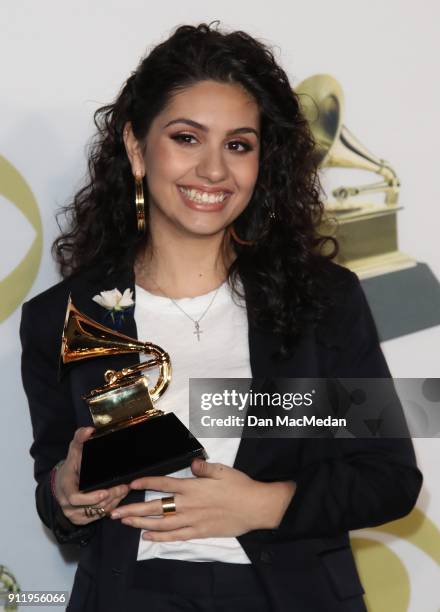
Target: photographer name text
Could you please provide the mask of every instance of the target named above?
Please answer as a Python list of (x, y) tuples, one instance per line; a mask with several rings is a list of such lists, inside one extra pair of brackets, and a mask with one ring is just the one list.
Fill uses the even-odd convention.
[(244, 417), (233, 415), (229, 415), (225, 417), (215, 417), (208, 415), (203, 415), (200, 420), (202, 427), (302, 427), (347, 427), (347, 420), (344, 418), (337, 418), (329, 416), (323, 418), (312, 415), (308, 416), (306, 415), (296, 418), (285, 415), (279, 415), (263, 418), (252, 415), (248, 415)]

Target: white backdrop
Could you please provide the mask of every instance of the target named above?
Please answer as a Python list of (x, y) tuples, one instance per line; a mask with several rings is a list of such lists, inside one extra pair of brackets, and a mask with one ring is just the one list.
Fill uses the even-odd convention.
[[(58, 280), (48, 249), (56, 233), (54, 212), (80, 186), (85, 167), (85, 145), (92, 132), (92, 113), (100, 105), (109, 102), (147, 49), (169, 35), (175, 25), (220, 19), (224, 28), (242, 29), (276, 47), (276, 55), (290, 77), (293, 87), (311, 74), (328, 73), (336, 77), (344, 88), (346, 105), (345, 125), (375, 154), (390, 161), (402, 181), (399, 235), (401, 250), (428, 264), (440, 279), (438, 157), (440, 92), (438, 76), (440, 4), (434, 0), (415, 3), (408, 0), (354, 2), (347, 0), (282, 1), (224, 1), (214, 7), (198, 0), (188, 3), (169, 0), (154, 4), (135, 0), (120, 2), (105, 0), (65, 2), (21, 0), (0, 5), (1, 100), (0, 155), (8, 161), (0, 165), (0, 266), (1, 314), (0, 375), (3, 400), (0, 424), (0, 459), (3, 497), (0, 507), (0, 563), (8, 566), (24, 589), (70, 589), (74, 565), (65, 561), (42, 527), (34, 510), (32, 464), (28, 452), (31, 441), (30, 423), (20, 377), (18, 328), (20, 316), (19, 301), (7, 276), (22, 262), (32, 242), (41, 237), (38, 213), (42, 222), (43, 252), (37, 276), (28, 266), (18, 282), (29, 283), (28, 299)], [(438, 593), (440, 541), (440, 488), (435, 470), (440, 457), (438, 440), (416, 440), (416, 451), (426, 478), (418, 506), (423, 515), (413, 514), (397, 534), (392, 529), (356, 533), (358, 562), (366, 585), (370, 609), (379, 612), (438, 612), (440, 597)], [(386, 342), (383, 348), (395, 377), (439, 377), (438, 354), (440, 331), (439, 327)], [(409, 587), (407, 600), (386, 590), (372, 568), (382, 563)], [(23, 185), (24, 179), (36, 199), (15, 190), (16, 199), (4, 185)]]

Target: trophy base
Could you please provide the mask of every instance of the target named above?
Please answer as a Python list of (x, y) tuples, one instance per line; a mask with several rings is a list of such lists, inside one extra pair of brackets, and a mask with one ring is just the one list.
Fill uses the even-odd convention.
[(350, 261), (345, 264), (351, 270), (356, 273), (361, 280), (413, 267), (417, 266), (417, 261), (398, 250), (391, 252), (358, 259)]
[(168, 474), (189, 466), (194, 458), (199, 457), (206, 458), (206, 452), (200, 443), (183, 424), (173, 412), (160, 416), (152, 417), (134, 425), (115, 430), (110, 433), (90, 438), (83, 447), (79, 486), (80, 492), (87, 492), (120, 484), (126, 484), (141, 476), (159, 476)]
[(334, 225), (334, 218), (326, 217), (323, 223), (324, 234), (335, 234), (339, 244), (340, 250), (336, 258), (336, 262), (353, 270), (362, 279), (368, 278), (412, 267), (417, 263), (414, 259), (399, 251), (397, 237), (397, 212), (402, 208), (397, 206), (376, 206), (365, 203), (359, 203), (362, 212), (349, 212), (345, 215), (341, 214), (336, 215), (337, 225)]
[(364, 290), (375, 320), (381, 342), (390, 340), (436, 326), (440, 325), (440, 283), (428, 266), (422, 263), (417, 263), (417, 265), (396, 271), (362, 280), (362, 286)]

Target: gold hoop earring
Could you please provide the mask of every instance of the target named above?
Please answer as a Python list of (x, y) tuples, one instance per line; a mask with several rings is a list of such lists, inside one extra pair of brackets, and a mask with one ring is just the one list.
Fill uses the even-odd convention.
[(266, 223), (262, 233), (257, 239), (253, 240), (245, 240), (240, 238), (237, 234), (233, 224), (229, 226), (228, 230), (231, 237), (236, 243), (242, 246), (253, 246), (263, 239), (266, 238), (271, 229), (272, 224), (276, 221), (277, 217), (275, 213), (267, 200), (265, 200), (263, 205), (265, 210), (267, 214)]
[(145, 207), (143, 185), (142, 178), (135, 176), (135, 201), (138, 233), (144, 233), (146, 228), (145, 219)]
[(255, 245), (257, 241), (255, 240), (250, 240), (252, 241), (246, 240), (242, 240), (244, 239), (239, 238), (232, 224), (229, 227), (229, 232), (233, 240), (238, 244), (244, 246), (253, 246)]

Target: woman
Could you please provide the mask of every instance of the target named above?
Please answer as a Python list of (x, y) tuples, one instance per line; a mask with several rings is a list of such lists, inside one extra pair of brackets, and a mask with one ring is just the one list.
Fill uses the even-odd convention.
[(152, 50), (128, 80), (114, 103), (97, 111), (98, 138), (89, 158), (90, 180), (68, 208), (71, 224), (53, 245), (65, 280), (24, 305), (22, 318), (23, 376), (33, 423), (37, 509), (43, 522), (53, 530), (59, 542), (77, 542), (83, 549), (68, 610), (252, 610), (365, 611), (347, 530), (375, 525), (406, 515), (414, 506), (422, 483), (410, 440), (354, 440), (242, 439), (204, 440), (210, 459), (194, 461), (191, 468), (165, 477), (145, 478), (105, 490), (82, 494), (77, 489), (82, 446), (94, 430), (82, 394), (101, 385), (105, 369), (120, 369), (137, 359), (120, 356), (77, 365), (60, 383), (56, 382), (59, 347), (68, 294), (79, 309), (96, 320), (104, 320), (103, 291), (118, 289), (128, 307), (132, 290), (137, 308), (126, 309), (120, 331), (162, 345), (173, 359), (173, 381), (158, 405), (188, 420), (188, 377), (389, 377), (372, 318), (356, 276), (321, 253), (328, 240), (316, 234), (322, 210), (311, 136), (287, 77), (268, 48), (243, 32), (225, 33), (203, 24), (179, 27), (170, 38)]

